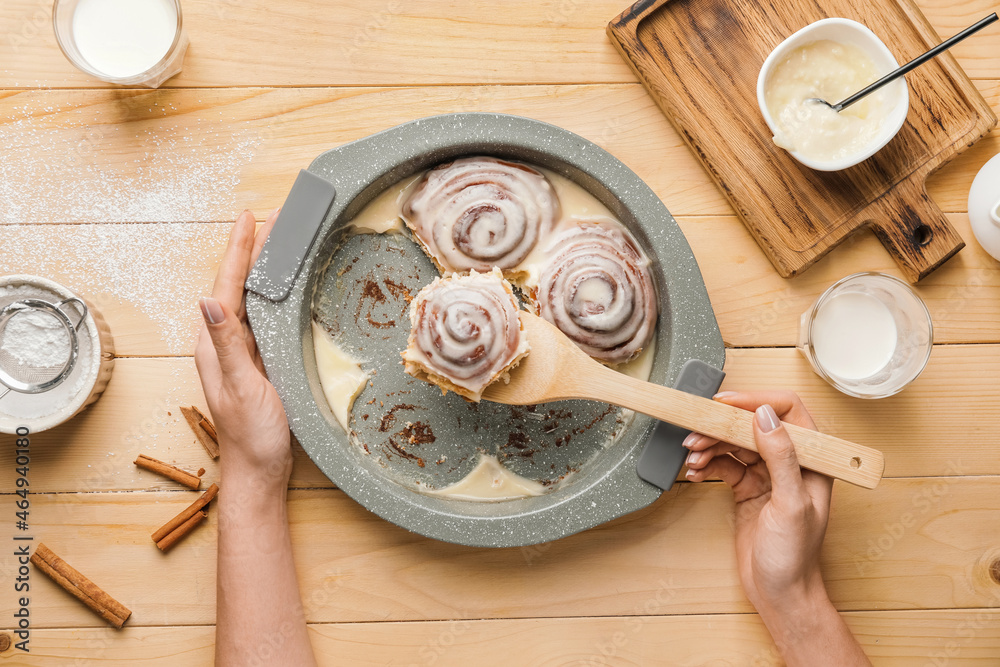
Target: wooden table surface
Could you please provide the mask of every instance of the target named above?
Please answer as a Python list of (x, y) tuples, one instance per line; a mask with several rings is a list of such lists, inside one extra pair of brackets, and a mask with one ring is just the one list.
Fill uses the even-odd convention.
[[(13, 438), (0, 436), (1, 489), (0, 626), (10, 627), (17, 602), (12, 536), (28, 534), (44, 542), (134, 611), (124, 631), (114, 631), (38, 572), (30, 574), (31, 652), (4, 651), (0, 664), (211, 665), (215, 611), (215, 517), (167, 556), (156, 550), (148, 535), (196, 495), (131, 464), (140, 451), (216, 477), (217, 470), (184, 424), (178, 405), (205, 405), (191, 355), (199, 319), (195, 299), (208, 293), (232, 220), (246, 206), (261, 219), (282, 202), (298, 171), (321, 151), (415, 118), (453, 111), (489, 110), (530, 116), (574, 131), (611, 151), (649, 184), (677, 218), (699, 261), (728, 350), (726, 389), (790, 388), (800, 392), (823, 430), (884, 450), (887, 477), (875, 492), (838, 483), (822, 559), (831, 597), (877, 665), (994, 665), (1000, 662), (1000, 268), (974, 241), (966, 212), (968, 190), (977, 169), (1000, 149), (996, 131), (931, 178), (928, 189), (969, 245), (917, 288), (933, 313), (936, 345), (925, 374), (899, 396), (867, 402), (842, 396), (814, 375), (794, 347), (799, 316), (832, 281), (860, 269), (900, 274), (871, 234), (863, 233), (796, 279), (779, 278), (714, 185), (609, 43), (604, 28), (628, 0), (506, 0), (502, 2), (314, 0), (183, 0), (191, 44), (183, 72), (158, 91), (112, 89), (75, 71), (54, 44), (47, 0), (3, 0), (0, 17), (0, 273), (43, 274), (80, 291), (100, 307), (112, 327), (119, 356), (110, 386), (101, 401), (66, 426), (32, 437), (30, 529), (15, 530)], [(731, 494), (722, 483), (678, 484), (649, 508), (578, 535), (530, 548), (483, 550), (435, 542), (382, 521), (337, 490), (299, 449), (291, 483), (290, 514), (302, 594), (320, 661), (328, 665), (780, 665), (768, 635), (739, 587), (734, 559)], [(992, 29), (953, 50), (994, 110), (1000, 110), (1000, 36)], [(919, 0), (939, 35), (948, 36), (994, 10), (987, 0)]]

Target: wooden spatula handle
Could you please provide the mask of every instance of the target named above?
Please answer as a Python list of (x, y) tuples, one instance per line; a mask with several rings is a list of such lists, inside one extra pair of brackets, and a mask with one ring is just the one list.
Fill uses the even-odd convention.
[[(615, 404), (757, 452), (753, 432), (753, 419), (754, 413), (670, 388), (630, 378), (609, 369), (602, 369), (607, 372), (589, 373), (584, 386), (579, 388), (576, 395)], [(875, 488), (881, 479), (884, 469), (884, 458), (880, 451), (825, 434), (791, 424), (783, 423), (793, 442), (801, 466), (865, 488)]]

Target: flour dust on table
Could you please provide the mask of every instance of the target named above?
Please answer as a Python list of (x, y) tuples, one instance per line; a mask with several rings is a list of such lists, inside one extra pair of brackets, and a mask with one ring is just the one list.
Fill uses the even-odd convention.
[[(16, 107), (0, 126), (0, 145), (4, 146), (4, 158), (0, 163), (0, 223), (37, 223), (202, 222), (232, 220), (238, 212), (237, 187), (241, 182), (243, 169), (253, 161), (263, 140), (260, 132), (248, 123), (207, 121), (179, 114), (170, 102), (170, 91), (165, 91), (148, 104), (149, 117), (134, 123), (116, 123), (114, 106), (108, 106), (106, 120), (91, 96), (78, 103), (53, 106), (31, 103)], [(52, 117), (63, 119), (54, 127)]]
[[(143, 346), (142, 354), (192, 354), (202, 321), (196, 305), (212, 278), (198, 271), (205, 263), (194, 253), (216, 248), (221, 255), (231, 228), (230, 224), (176, 224), (57, 225), (0, 225), (0, 242), (9, 264), (3, 270), (15, 273), (33, 273), (50, 276), (87, 295), (90, 300), (107, 312), (122, 306), (129, 316), (148, 320), (148, 325), (139, 325), (146, 336), (132, 339)], [(37, 252), (44, 245), (45, 252)]]

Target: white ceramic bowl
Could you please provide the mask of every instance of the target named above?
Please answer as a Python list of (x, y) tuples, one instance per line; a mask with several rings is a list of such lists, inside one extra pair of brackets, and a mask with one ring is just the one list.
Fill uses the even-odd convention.
[[(0, 433), (13, 434), (25, 427), (31, 434), (53, 428), (69, 420), (100, 397), (107, 386), (114, 366), (114, 344), (108, 324), (91, 303), (87, 302), (88, 312), (80, 329), (80, 355), (74, 368), (64, 383), (44, 394), (31, 395), (10, 393), (0, 401)], [(52, 302), (81, 297), (60, 284), (42, 277), (30, 275), (0, 276), (0, 304), (5, 305), (13, 301), (28, 297), (40, 298)], [(0, 394), (5, 388), (0, 384)]]
[[(816, 41), (828, 40), (857, 47), (871, 58), (880, 77), (900, 67), (895, 58), (883, 42), (867, 27), (852, 20), (841, 18), (828, 18), (813, 23), (801, 29), (786, 39), (773, 50), (763, 64), (757, 81), (757, 96), (760, 109), (766, 122), (773, 133), (777, 133), (778, 128), (765, 103), (765, 87), (772, 68), (791, 50)], [(836, 160), (817, 160), (793, 151), (789, 151), (794, 158), (805, 166), (821, 171), (837, 171), (856, 165), (870, 157), (887, 144), (897, 133), (905, 121), (909, 108), (909, 98), (908, 87), (903, 77), (882, 88), (894, 102), (878, 136), (855, 154)], [(827, 100), (833, 104), (840, 100)]]

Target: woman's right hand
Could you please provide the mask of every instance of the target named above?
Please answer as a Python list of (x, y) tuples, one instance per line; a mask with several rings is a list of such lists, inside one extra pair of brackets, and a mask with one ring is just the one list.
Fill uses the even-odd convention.
[(820, 554), (829, 516), (833, 479), (818, 473), (800, 468), (792, 442), (781, 420), (815, 430), (815, 424), (799, 397), (791, 392), (722, 392), (714, 400), (755, 412), (754, 434), (759, 453), (693, 433), (683, 443), (689, 449), (687, 478), (696, 483), (715, 476), (732, 488), (736, 505), (736, 548), (740, 578), (747, 597), (759, 612), (788, 665), (870, 665), (828, 597), (820, 570)]

